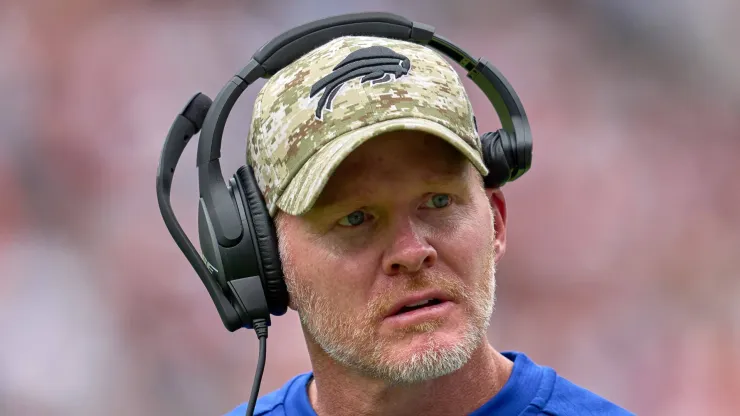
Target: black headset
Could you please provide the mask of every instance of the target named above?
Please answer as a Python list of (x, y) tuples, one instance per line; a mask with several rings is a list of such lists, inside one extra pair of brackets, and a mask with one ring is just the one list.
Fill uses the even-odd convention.
[[(196, 94), (176, 117), (164, 143), (157, 174), (157, 194), (160, 210), (168, 230), (205, 285), (226, 328), (232, 332), (242, 327), (255, 329), (260, 339), (260, 365), (264, 367), (265, 340), (271, 316), (280, 316), (286, 312), (289, 298), (282, 271), (275, 227), (250, 166), (241, 166), (226, 185), (220, 166), (220, 150), (225, 123), (236, 101), (249, 85), (261, 78), (268, 78), (310, 51), (336, 38), (349, 35), (382, 37), (408, 41), (429, 46), (461, 65), (467, 72), (467, 76), (482, 90), (493, 106), (501, 122), (502, 129), (481, 135), (483, 158), (490, 173), (483, 179), (487, 188), (497, 188), (522, 176), (531, 167), (532, 141), (529, 124), (522, 105), (514, 90), (497, 69), (484, 59), (476, 59), (452, 42), (434, 33), (434, 27), (390, 13), (371, 12), (335, 16), (308, 23), (285, 32), (259, 49), (247, 65), (226, 84), (213, 101), (202, 93)], [(199, 255), (177, 221), (170, 204), (170, 192), (175, 169), (182, 153), (190, 138), (200, 131), (197, 158), (200, 196), (198, 222), (199, 235), (203, 258)], [(259, 368), (249, 408), (253, 408), (263, 368)]]

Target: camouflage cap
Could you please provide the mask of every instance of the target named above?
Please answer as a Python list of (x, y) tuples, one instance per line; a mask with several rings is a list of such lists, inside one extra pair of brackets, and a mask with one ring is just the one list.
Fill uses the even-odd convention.
[(485, 177), (488, 171), (482, 159), (480, 140), (476, 128), (471, 104), (459, 76), (442, 56), (428, 47), (405, 41), (374, 37), (349, 36), (335, 39), (303, 56), (271, 77), (259, 93), (255, 102), (248, 144), (247, 161), (251, 165), (271, 216), (275, 216), (279, 209), (291, 215), (301, 215), (310, 210), (334, 171), (351, 152), (369, 139), (393, 130), (414, 130), (426, 132), (444, 139), (464, 154)]

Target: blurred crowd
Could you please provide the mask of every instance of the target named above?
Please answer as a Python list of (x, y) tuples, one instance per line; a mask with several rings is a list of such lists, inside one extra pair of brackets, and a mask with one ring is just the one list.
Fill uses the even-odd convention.
[[(740, 404), (740, 189), (740, 56), (738, 52), (740, 4), (731, 0), (677, 1), (424, 1), (291, 1), (17, 0), (0, 4), (0, 415), (218, 415), (248, 399), (257, 358), (257, 339), (251, 331), (226, 332), (205, 289), (167, 232), (157, 206), (154, 184), (159, 154), (170, 123), (195, 91), (213, 96), (262, 44), (291, 27), (330, 15), (359, 11), (392, 11), (436, 27), (438, 32), (498, 67), (518, 92), (531, 120), (535, 145), (533, 168), (525, 177), (504, 187), (509, 209), (508, 247), (498, 275), (498, 297), (489, 337), (498, 350), (520, 350), (574, 381), (642, 415), (735, 415)], [(272, 321), (262, 393), (275, 389), (293, 375), (310, 369), (297, 316), (292, 312)], [(194, 144), (184, 152), (173, 186), (173, 205), (180, 221), (197, 246), (197, 191)], [(241, 96), (226, 127), (222, 166), (227, 177), (241, 165), (256, 85)], [(466, 79), (482, 132), (500, 126), (482, 93)]]

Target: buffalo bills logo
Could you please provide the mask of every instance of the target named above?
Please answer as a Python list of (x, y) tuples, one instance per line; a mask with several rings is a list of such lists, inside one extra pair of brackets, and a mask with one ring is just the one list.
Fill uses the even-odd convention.
[(384, 46), (373, 46), (352, 52), (334, 68), (332, 72), (314, 84), (310, 92), (310, 98), (312, 98), (323, 89), (324, 93), (320, 99), (315, 114), (317, 119), (322, 120), (324, 109), (331, 111), (333, 100), (340, 89), (347, 81), (362, 76), (361, 83), (371, 81), (373, 85), (398, 79), (410, 71), (410, 59)]

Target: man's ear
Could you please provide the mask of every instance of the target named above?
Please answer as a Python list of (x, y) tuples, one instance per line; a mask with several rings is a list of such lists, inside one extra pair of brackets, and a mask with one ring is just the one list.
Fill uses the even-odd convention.
[(495, 261), (497, 264), (503, 255), (504, 255), (506, 247), (506, 237), (507, 211), (505, 198), (503, 193), (500, 188), (490, 189), (486, 188), (485, 192), (491, 207), (492, 213), (494, 217), (493, 221), (496, 238), (494, 243), (495, 255)]

